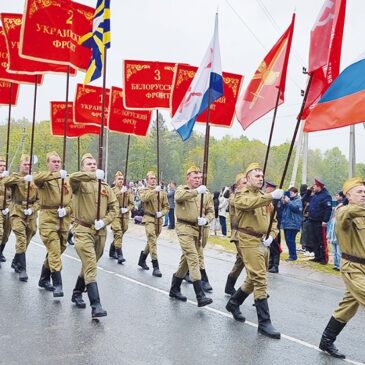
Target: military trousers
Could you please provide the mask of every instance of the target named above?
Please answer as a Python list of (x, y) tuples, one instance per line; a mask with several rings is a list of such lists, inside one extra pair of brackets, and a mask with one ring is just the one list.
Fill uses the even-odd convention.
[(59, 231), (61, 232), (49, 230), (40, 230), (40, 236), (47, 250), (47, 254), (44, 262), (44, 266), (52, 272), (58, 272), (62, 270), (62, 261), (61, 257), (62, 253), (66, 250), (67, 244), (67, 237), (68, 231)]
[(156, 224), (153, 222), (146, 222), (144, 223), (145, 227), (145, 230), (147, 238), (147, 243), (144, 249), (144, 254), (146, 255), (151, 254), (151, 259), (153, 260), (157, 260), (157, 238), (158, 238), (162, 228), (163, 220), (159, 218), (158, 223), (159, 224), (158, 235), (156, 232)]
[(118, 217), (114, 219), (111, 225), (111, 227), (113, 234), (114, 241), (114, 245), (116, 249), (122, 248), (122, 243), (124, 234), (128, 229), (128, 224), (129, 220), (128, 215), (124, 215), (124, 218)]
[(237, 241), (230, 241), (233, 242), (235, 245), (237, 250), (236, 259), (236, 260), (233, 266), (229, 275), (234, 278), (237, 279), (240, 275), (245, 266), (242, 258), (241, 253), (239, 249), (239, 242)]
[(11, 216), (11, 223), (12, 229), (16, 237), (16, 253), (18, 254), (26, 252), (28, 246), (33, 236), (35, 235), (37, 228), (36, 216), (32, 215), (31, 217), (25, 218), (17, 216)]
[(201, 242), (202, 240), (201, 246), (201, 250), (200, 248), (198, 252), (199, 258), (199, 265), (201, 270), (204, 270), (205, 268), (204, 252), (204, 248), (206, 247), (209, 236), (209, 225), (208, 227), (204, 227), (204, 228), (202, 231), (202, 235)]
[(101, 257), (103, 253), (106, 239), (106, 234), (98, 235), (95, 230), (91, 229), (89, 231), (83, 230), (81, 232), (76, 229), (74, 233), (75, 244), (75, 248), (77, 253), (81, 260), (82, 266), (80, 274), (80, 277), (83, 277), (86, 285), (96, 281), (97, 273), (97, 262)]
[(1, 246), (5, 246), (8, 240), (9, 236), (11, 232), (11, 222), (9, 214), (8, 213), (5, 217), (0, 211), (0, 244)]

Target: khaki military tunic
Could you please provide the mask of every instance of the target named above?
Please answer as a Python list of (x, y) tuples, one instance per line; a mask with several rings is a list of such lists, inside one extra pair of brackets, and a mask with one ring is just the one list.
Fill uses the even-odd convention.
[(38, 189), (40, 209), (39, 218), (39, 232), (42, 240), (47, 249), (47, 255), (44, 262), (44, 266), (54, 272), (59, 272), (62, 268), (61, 254), (65, 251), (67, 244), (67, 235), (70, 225), (72, 209), (71, 208), (71, 202), (72, 194), (70, 185), (68, 179), (65, 179), (63, 187), (63, 206), (68, 214), (60, 220), (57, 210), (60, 206), (61, 198), (61, 180), (59, 172), (39, 172), (34, 175), (34, 182)]
[[(178, 278), (184, 278), (188, 270), (193, 281), (201, 280), (200, 265), (203, 255), (203, 244), (199, 240), (199, 227), (197, 223), (200, 215), (200, 211), (201, 195), (197, 193), (196, 189), (192, 189), (187, 185), (181, 185), (177, 187), (175, 194), (175, 212), (177, 220), (176, 225), (176, 230), (182, 251), (182, 255), (180, 261), (179, 266), (175, 274)], [(207, 225), (202, 230), (202, 239), (207, 240), (206, 233), (207, 228), (209, 233), (209, 224), (214, 217), (214, 208), (212, 195), (208, 193), (204, 194), (203, 207), (203, 215), (207, 220)]]
[[(169, 209), (168, 201), (166, 192), (162, 191), (160, 193), (160, 206), (158, 207), (157, 193), (153, 187), (146, 187), (139, 190), (141, 200), (143, 203), (144, 210), (144, 214), (142, 222), (144, 225), (147, 238), (147, 243), (144, 249), (144, 254), (146, 255), (151, 254), (151, 260), (157, 260), (157, 239), (161, 232), (162, 227), (163, 223), (163, 219), (164, 215), (168, 213)], [(161, 218), (156, 218), (156, 212), (159, 211), (163, 214)]]
[[(119, 207), (119, 213), (113, 221), (111, 225), (114, 237), (114, 244), (116, 249), (122, 248), (123, 235), (128, 229), (129, 220), (130, 212), (134, 206), (134, 199), (133, 194), (129, 191), (121, 194), (120, 188), (115, 185), (112, 189), (118, 201)], [(121, 213), (121, 208), (127, 208), (128, 212), (124, 214)]]
[(25, 252), (32, 238), (35, 234), (37, 229), (37, 212), (39, 208), (37, 188), (33, 182), (30, 183), (30, 188), (28, 204), (28, 208), (32, 209), (33, 213), (29, 216), (24, 216), (24, 210), (27, 206), (27, 199), (28, 183), (24, 179), (25, 174), (14, 173), (3, 180), (5, 186), (11, 188), (12, 194), (12, 201), (10, 215), (11, 226), (16, 238), (16, 253), (19, 254)]
[(97, 214), (98, 188), (99, 183), (94, 172), (77, 172), (70, 175), (70, 183), (73, 195), (74, 220), (73, 232), (74, 230), (75, 248), (82, 262), (82, 267), (80, 276), (84, 278), (86, 285), (96, 281), (97, 267), (97, 262), (103, 254), (107, 232), (106, 225), (111, 223), (118, 213), (118, 203), (114, 193), (107, 183), (103, 182), (101, 184), (100, 218), (105, 224), (105, 227), (97, 231), (94, 225)]
[[(250, 186), (247, 186), (236, 193), (233, 201), (236, 209), (238, 221), (238, 231), (239, 243), (238, 248), (246, 268), (247, 275), (246, 279), (241, 288), (246, 293), (254, 293), (255, 300), (267, 298), (267, 272), (269, 257), (269, 247), (265, 247), (262, 243), (262, 236), (266, 236), (267, 230), (269, 226), (272, 197), (270, 193), (265, 193)], [(274, 239), (278, 232), (276, 219), (274, 219), (270, 234)], [(259, 237), (239, 231), (241, 228), (255, 233)]]
[[(342, 253), (350, 255), (365, 260), (365, 207), (352, 204), (338, 208), (336, 215), (336, 234)], [(346, 292), (343, 299), (333, 314), (334, 318), (343, 323), (347, 323), (356, 313), (360, 305), (365, 309), (365, 264), (353, 262), (342, 257), (341, 260), (341, 274), (346, 286)]]
[[(11, 192), (10, 188), (6, 189), (3, 183), (3, 178), (0, 177), (0, 244), (1, 246), (5, 246), (8, 240), (11, 230), (10, 216), (11, 202)], [(6, 208), (10, 209), (7, 215), (3, 215), (1, 211)], [(5, 206), (4, 203), (4, 198), (5, 200)]]

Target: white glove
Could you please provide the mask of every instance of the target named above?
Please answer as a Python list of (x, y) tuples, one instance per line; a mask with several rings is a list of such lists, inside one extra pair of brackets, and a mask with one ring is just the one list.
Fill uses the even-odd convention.
[(5, 216), (9, 213), (9, 209), (7, 208), (6, 208), (2, 210), (2, 214)]
[(273, 237), (271, 236), (267, 237), (269, 238), (263, 239), (262, 238), (262, 242), (265, 247), (270, 247), (271, 244), (273, 240)]
[(9, 176), (9, 171), (5, 170), (1, 173), (1, 177), (4, 177), (2, 178), (7, 177)]
[(60, 175), (61, 179), (65, 179), (67, 176), (67, 171), (66, 170), (62, 170), (62, 169), (58, 172), (60, 172)]
[(273, 199), (281, 199), (282, 195), (283, 197), (284, 191), (281, 189), (277, 189), (272, 192), (271, 193)]
[(105, 175), (103, 170), (99, 169), (97, 169), (96, 172), (96, 178), (99, 180), (103, 180)]
[(155, 214), (157, 218), (161, 218), (162, 216), (162, 212), (158, 211), (155, 213)]
[(67, 212), (65, 208), (64, 207), (62, 208), (58, 208), (57, 210), (59, 219), (60, 218), (62, 218), (66, 216), (67, 214)]
[(205, 185), (201, 185), (197, 188), (196, 189), (198, 193), (199, 194), (203, 194), (207, 193), (207, 189)]
[(159, 185), (158, 185), (155, 187), (155, 191), (158, 192), (162, 191), (161, 190), (161, 186)]
[(24, 215), (29, 216), (31, 216), (33, 212), (31, 208), (27, 208), (29, 209), (25, 209), (23, 210), (24, 214)]
[(122, 193), (126, 193), (128, 190), (129, 189), (125, 186), (123, 186), (120, 191)]
[(198, 224), (199, 226), (203, 226), (207, 224), (207, 219), (204, 217), (198, 217)]
[(24, 176), (24, 179), (25, 181), (30, 183), (32, 180), (32, 175), (28, 174)]
[(121, 208), (120, 210), (121, 214), (124, 214), (128, 212), (128, 208)]
[(105, 226), (105, 224), (103, 220), (95, 220), (95, 228), (97, 231), (101, 229)]

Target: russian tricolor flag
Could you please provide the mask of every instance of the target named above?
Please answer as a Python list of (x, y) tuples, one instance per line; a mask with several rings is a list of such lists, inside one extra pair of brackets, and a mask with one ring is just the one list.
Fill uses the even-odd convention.
[(190, 86), (172, 119), (172, 124), (175, 130), (177, 130), (183, 141), (187, 140), (191, 134), (197, 117), (202, 113), (217, 99), (223, 95), (223, 83), (221, 61), (219, 49), (218, 28), (218, 14), (216, 14), (214, 34), (207, 51), (199, 68)]
[(305, 132), (309, 132), (332, 129), (351, 125), (365, 121), (365, 54), (359, 60), (347, 67), (335, 80), (327, 90), (317, 104), (313, 109), (306, 120), (304, 130)]

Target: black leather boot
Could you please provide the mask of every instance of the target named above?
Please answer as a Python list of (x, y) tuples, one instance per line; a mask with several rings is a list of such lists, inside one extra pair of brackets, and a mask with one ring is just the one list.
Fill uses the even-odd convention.
[(110, 245), (109, 253), (109, 257), (114, 259), (118, 259), (116, 252), (115, 246), (114, 244), (114, 240)]
[(149, 270), (149, 268), (146, 263), (147, 254), (146, 256), (142, 250), (139, 258), (138, 265), (144, 269), (145, 270)]
[(25, 252), (18, 254), (18, 258), (17, 258), (19, 273), (19, 280), (25, 282), (29, 281), (28, 280), (28, 276), (26, 272), (26, 259)]
[(268, 272), (273, 273), (277, 273), (279, 272), (279, 268), (280, 256), (278, 255), (276, 255), (272, 257), (272, 264), (271, 268), (269, 265), (269, 269)]
[(267, 298), (263, 299), (261, 299), (255, 300), (255, 305), (257, 313), (258, 319), (258, 332), (268, 337), (276, 339), (280, 339), (281, 335), (273, 326), (271, 322)]
[(73, 232), (72, 234), (71, 229), (68, 233), (67, 239), (67, 243), (70, 245), (74, 245), (73, 236)]
[(334, 344), (335, 341), (338, 335), (342, 330), (346, 324), (338, 321), (333, 317), (331, 317), (322, 335), (319, 347), (321, 350), (326, 352), (330, 355), (336, 358), (345, 359), (345, 355), (338, 350)]
[(14, 256), (13, 260), (12, 261), (11, 268), (14, 269), (15, 272), (19, 273), (20, 271), (20, 269), (18, 259), (19, 254), (16, 253)]
[(193, 282), (191, 279), (189, 272), (190, 271), (188, 271), (183, 280), (184, 280), (188, 283), (192, 284)]
[(171, 286), (169, 294), (170, 297), (175, 298), (181, 301), (187, 301), (187, 297), (183, 296), (180, 289), (181, 285), (183, 279), (176, 277), (175, 274), (173, 274)]
[(90, 304), (92, 308), (92, 313), (91, 311), (92, 318), (97, 318), (107, 316), (107, 311), (104, 310), (101, 305), (100, 300), (97, 283), (93, 282), (87, 285), (87, 291), (90, 302)]
[(236, 290), (235, 290), (234, 286), (237, 280), (238, 279), (234, 277), (229, 274), (227, 277), (227, 279), (225, 287), (225, 293), (231, 295), (233, 295), (234, 294)]
[(193, 285), (197, 300), (198, 304), (198, 307), (200, 307), (208, 305), (212, 303), (214, 301), (210, 298), (206, 297), (202, 287), (202, 283), (201, 280), (198, 280), (193, 282)]
[(75, 303), (77, 308), (86, 308), (86, 304), (83, 299), (82, 296), (82, 294), (85, 290), (85, 282), (83, 278), (79, 276), (78, 276), (75, 287), (73, 291), (73, 292), (71, 300), (74, 304)]
[(6, 262), (6, 259), (4, 255), (3, 256), (3, 251), (5, 247), (5, 245), (0, 245), (0, 262)]
[(162, 274), (159, 268), (159, 264), (157, 258), (156, 260), (152, 260), (153, 270), (153, 271), (152, 275), (158, 277), (162, 277)]
[(62, 281), (61, 272), (52, 272), (51, 274), (54, 288), (53, 295), (53, 297), (63, 297), (64, 295), (62, 287)]
[(233, 316), (234, 319), (238, 321), (243, 322), (245, 321), (245, 317), (242, 314), (239, 308), (239, 307), (249, 295), (249, 293), (243, 292), (240, 287), (231, 297), (227, 303), (226, 307), (227, 311), (231, 312)]
[(120, 248), (116, 248), (115, 250), (116, 256), (117, 254), (118, 264), (121, 264), (126, 261), (123, 256), (122, 249)]
[(53, 291), (54, 289), (54, 288), (50, 281), (51, 273), (49, 268), (47, 268), (43, 265), (42, 267), (41, 274), (38, 284), (39, 287), (43, 288), (48, 291)]
[(205, 292), (209, 293), (214, 290), (213, 289), (209, 282), (205, 269), (201, 269), (200, 271), (201, 273), (201, 277), (202, 287)]

